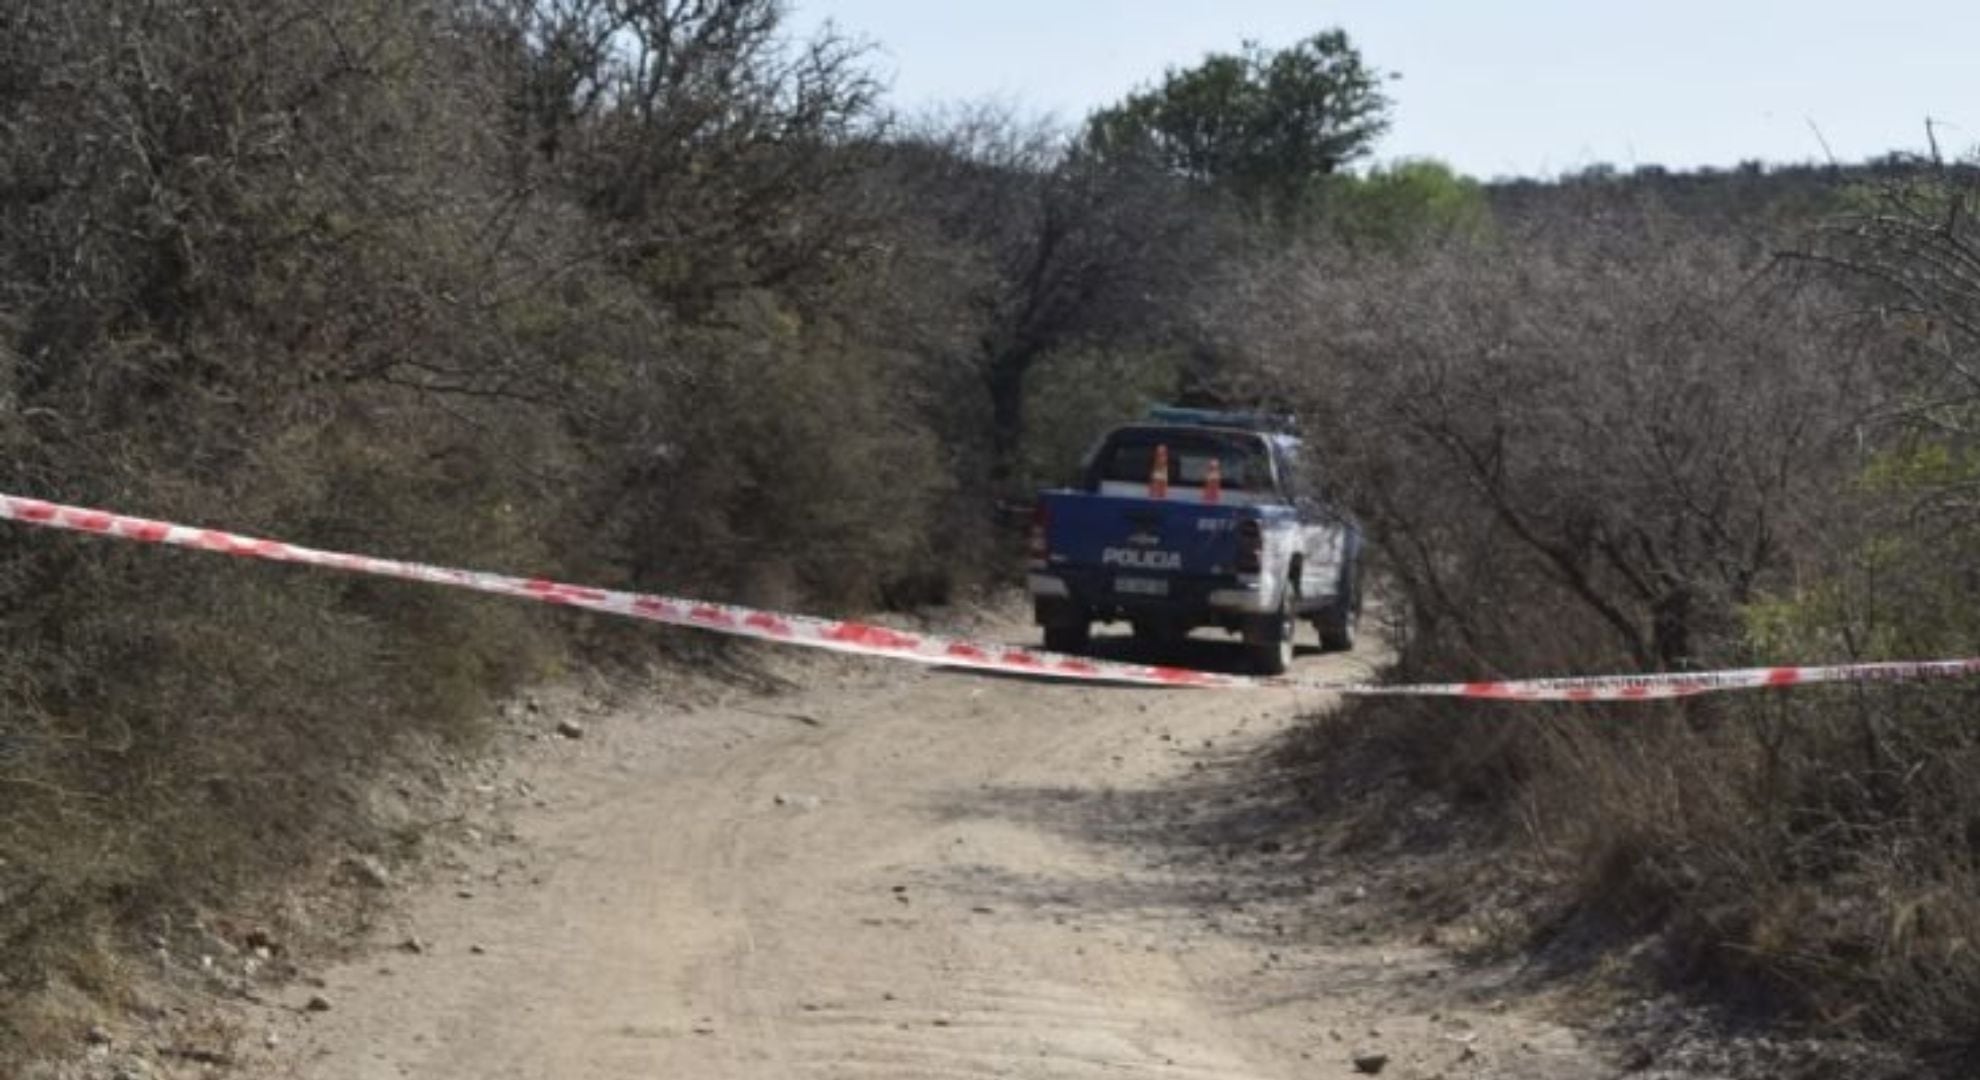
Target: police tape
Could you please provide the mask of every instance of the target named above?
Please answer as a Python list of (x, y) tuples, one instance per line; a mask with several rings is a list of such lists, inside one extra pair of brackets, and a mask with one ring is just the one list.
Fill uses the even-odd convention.
[(1089, 660), (1029, 649), (904, 631), (872, 624), (777, 613), (694, 600), (628, 592), (315, 549), (295, 544), (0, 494), (0, 519), (125, 540), (447, 586), (760, 640), (935, 665), (1058, 678), (1180, 687), (1239, 687), (1253, 684), (1248, 678), (1176, 668)]
[(1980, 658), (1927, 661), (1878, 662), (1814, 666), (1784, 666), (1692, 672), (1530, 679), (1462, 683), (1398, 685), (1362, 684), (1325, 687), (1337, 692), (1371, 696), (1434, 696), (1522, 702), (1618, 702), (1677, 699), (1718, 692), (1846, 683), (1862, 684), (1952, 680), (1980, 676)]
[(1294, 678), (1262, 678), (1076, 657), (1022, 647), (910, 632), (868, 623), (780, 613), (695, 600), (613, 590), (317, 549), (285, 542), (0, 494), (0, 520), (137, 542), (446, 586), (764, 641), (939, 666), (1063, 680), (1198, 689), (1296, 688), (1366, 696), (1421, 696), (1532, 702), (1596, 702), (1666, 700), (1716, 692), (1833, 683), (1871, 683), (1955, 679), (1980, 675), (1980, 658), (1630, 675), (1404, 685)]

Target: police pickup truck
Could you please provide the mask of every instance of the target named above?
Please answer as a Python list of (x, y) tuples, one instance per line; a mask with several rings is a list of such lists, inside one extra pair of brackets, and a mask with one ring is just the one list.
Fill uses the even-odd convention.
[(1179, 639), (1197, 627), (1216, 626), (1240, 634), (1259, 673), (1281, 675), (1292, 661), (1298, 620), (1311, 620), (1324, 650), (1351, 650), (1361, 603), (1359, 584), (1360, 527), (1327, 501), (1301, 458), (1301, 444), (1287, 417), (1165, 407), (1107, 434), (1087, 456), (1075, 487), (1042, 492), (1034, 506), (1028, 586), (1048, 650), (1077, 653), (1087, 648), (1093, 622), (1128, 621), (1139, 645), (1159, 646)]

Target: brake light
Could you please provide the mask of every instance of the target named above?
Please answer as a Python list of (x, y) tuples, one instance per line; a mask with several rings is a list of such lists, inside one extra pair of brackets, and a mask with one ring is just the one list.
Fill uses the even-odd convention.
[(1222, 485), (1221, 468), (1220, 460), (1213, 456), (1208, 461), (1202, 487), (1202, 502), (1213, 505), (1220, 502)]
[(1260, 573), (1262, 562), (1263, 539), (1261, 527), (1256, 519), (1247, 519), (1239, 523), (1237, 532), (1238, 546), (1236, 566), (1239, 573)]
[(1167, 444), (1158, 444), (1154, 453), (1148, 485), (1148, 496), (1153, 499), (1165, 499), (1168, 493), (1169, 453)]
[(1049, 524), (1049, 513), (1047, 504), (1040, 502), (1034, 506), (1030, 531), (1029, 546), (1030, 557), (1034, 562), (1043, 563), (1047, 561), (1049, 556), (1048, 530)]

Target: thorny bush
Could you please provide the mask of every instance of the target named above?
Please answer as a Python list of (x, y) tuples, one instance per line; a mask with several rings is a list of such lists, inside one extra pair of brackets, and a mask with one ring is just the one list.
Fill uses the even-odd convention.
[[(1511, 216), (1494, 236), (1376, 255), (1308, 249), (1251, 282), (1232, 337), (1249, 357), (1249, 392), (1280, 396), (1315, 420), (1336, 480), (1369, 521), (1400, 630), (1398, 679), (1453, 679), (1971, 654), (1979, 627), (1957, 602), (1976, 567), (1970, 529), (1952, 513), (1970, 484), (1962, 420), (1974, 309), (1942, 250), (1973, 235), (1940, 188), (1930, 216), (1845, 215), (1815, 240), (1693, 226), (1650, 203), (1608, 201), (1579, 213)], [(1323, 802), (1398, 782), (1482, 823), (1519, 858), (1497, 860), (1487, 875), (1538, 889), (1534, 932), (1601, 925), (1620, 947), (1648, 933), (1664, 941), (1658, 973), (1828, 1026), (1894, 1037), (1962, 1058), (1980, 1044), (1969, 1003), (1980, 984), (1980, 905), (1973, 901), (1980, 826), (1971, 689), (1880, 687), (1704, 699), (1673, 706), (1557, 707), (1370, 701), (1313, 722), (1293, 753), (1321, 769)], [(1778, 253), (1816, 245), (1825, 272), (1814, 272)]]

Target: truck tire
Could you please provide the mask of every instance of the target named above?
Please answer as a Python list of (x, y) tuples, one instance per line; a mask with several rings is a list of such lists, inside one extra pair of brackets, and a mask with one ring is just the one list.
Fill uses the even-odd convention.
[(1336, 599), (1314, 621), (1323, 651), (1333, 653), (1352, 651), (1355, 646), (1356, 634), (1361, 605), (1357, 573), (1351, 564), (1343, 568), (1341, 581), (1337, 588)]
[(1258, 619), (1245, 634), (1253, 671), (1262, 676), (1281, 676), (1289, 670), (1295, 653), (1297, 595), (1295, 586), (1289, 583), (1282, 595), (1278, 612)]
[(1044, 628), (1044, 646), (1047, 651), (1074, 655), (1081, 654), (1089, 648), (1091, 635), (1091, 623), (1086, 621), (1047, 624)]

